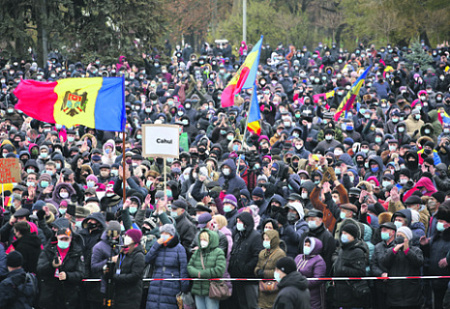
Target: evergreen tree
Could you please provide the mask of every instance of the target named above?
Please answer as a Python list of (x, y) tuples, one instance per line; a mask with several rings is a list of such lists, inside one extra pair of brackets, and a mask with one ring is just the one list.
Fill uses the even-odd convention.
[(408, 54), (405, 54), (404, 57), (407, 61), (407, 65), (410, 70), (411, 68), (414, 63), (418, 63), (423, 71), (424, 71), (432, 65), (433, 61), (432, 57), (424, 50), (420, 43), (420, 42), (417, 41), (413, 43), (411, 47), (412, 53)]

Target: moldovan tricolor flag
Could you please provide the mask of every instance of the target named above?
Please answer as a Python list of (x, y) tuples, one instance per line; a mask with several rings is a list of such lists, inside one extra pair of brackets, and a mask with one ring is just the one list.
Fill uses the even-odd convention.
[(71, 78), (63, 79), (53, 82), (40, 82), (33, 80), (22, 80), (19, 84), (14, 93), (19, 100), (15, 107), (17, 109), (23, 111), (26, 115), (41, 121), (53, 124), (55, 123), (69, 127), (76, 125), (83, 125), (90, 128), (109, 131), (123, 131), (126, 118), (124, 92), (124, 79), (120, 77), (107, 78), (97, 77), (92, 78)]
[(221, 98), (221, 103), (222, 107), (228, 107), (234, 105), (234, 99), (235, 95), (239, 93), (243, 89), (247, 89), (252, 88), (255, 81), (259, 62), (261, 46), (262, 45), (263, 37), (261, 38), (248, 55), (242, 65), (230, 81), (225, 89), (223, 90)]
[(254, 82), (254, 85), (252, 95), (252, 101), (251, 99), (247, 123), (247, 129), (252, 132), (258, 135), (262, 134), (261, 133), (261, 127), (259, 121), (261, 118), (259, 105), (257, 97), (256, 89), (256, 85)]
[(360, 89), (362, 86), (368, 73), (371, 68), (371, 66), (369, 66), (353, 84), (351, 89), (342, 100), (335, 114), (334, 119), (336, 121), (338, 120), (343, 112), (345, 112), (349, 111), (352, 107), (357, 95), (359, 94)]

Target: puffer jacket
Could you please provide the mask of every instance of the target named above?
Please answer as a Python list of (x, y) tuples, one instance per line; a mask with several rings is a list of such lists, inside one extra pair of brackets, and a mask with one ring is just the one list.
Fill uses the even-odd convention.
[[(380, 260), (382, 266), (386, 269), (388, 274), (393, 277), (408, 276), (421, 276), (421, 270), (424, 260), (422, 252), (418, 247), (410, 247), (406, 253), (402, 250), (396, 253), (391, 248), (387, 248)], [(386, 288), (387, 296), (387, 305), (395, 307), (400, 307), (417, 306), (421, 299), (422, 294), (420, 280), (410, 279), (412, 280), (388, 280)]]
[(233, 194), (233, 193), (236, 188), (240, 190), (239, 191), (243, 189), (247, 189), (245, 182), (242, 178), (236, 176), (236, 165), (233, 159), (228, 159), (222, 164), (222, 168), (224, 166), (228, 166), (230, 169), (230, 175), (226, 176), (222, 174), (219, 179), (218, 181), (221, 186), (226, 188), (226, 193), (229, 194)]
[[(154, 267), (153, 278), (188, 278), (186, 252), (184, 248), (180, 243), (178, 237), (175, 236), (165, 244), (160, 244), (156, 242), (147, 254), (144, 261), (153, 265)], [(178, 309), (176, 295), (181, 292), (187, 292), (189, 289), (189, 281), (152, 281), (150, 285), (147, 298), (146, 308), (174, 309)]]
[[(436, 231), (427, 245), (420, 247), (423, 251), (424, 256), (429, 258), (428, 267), (428, 275), (449, 276), (450, 274), (450, 267), (440, 268), (439, 265), (439, 261), (447, 256), (447, 254), (450, 250), (450, 227), (441, 232)], [(449, 282), (449, 279), (437, 279), (432, 281), (433, 288), (441, 289), (445, 289), (445, 288)]]
[[(347, 219), (342, 224), (353, 224), (357, 226), (359, 234), (352, 242), (341, 244), (341, 248), (338, 249), (333, 258), (334, 262), (333, 267), (333, 276), (338, 277), (361, 277), (365, 276), (368, 257), (368, 250), (365, 244), (361, 239), (361, 230), (359, 224), (355, 221), (351, 219)], [(334, 305), (340, 307), (365, 307), (368, 303), (369, 299), (362, 299), (354, 297), (353, 287), (348, 283), (344, 281), (335, 281)], [(342, 233), (342, 229), (339, 235), (339, 239)]]
[[(264, 279), (274, 279), (274, 271), (276, 267), (276, 262), (281, 258), (286, 256), (286, 254), (280, 247), (280, 240), (278, 232), (275, 230), (269, 230), (263, 233), (264, 238), (264, 234), (268, 236), (270, 240), (270, 249), (264, 249), (259, 253), (257, 266), (254, 271), (255, 275)], [(268, 308), (272, 308), (273, 305), (277, 296), (277, 293), (267, 293), (260, 291), (258, 299), (258, 306), (263, 309)], [(262, 270), (263, 276), (259, 276)]]
[(435, 173), (437, 174), (433, 176), (433, 179), (436, 184), (437, 189), (440, 191), (447, 192), (450, 188), (450, 179), (447, 175), (447, 168), (446, 164), (442, 163), (441, 163), (436, 166), (436, 171), (439, 173)]
[(281, 239), (286, 243), (287, 247), (287, 256), (294, 258), (298, 255), (298, 245), (301, 239), (303, 234), (309, 232), (308, 224), (304, 220), (304, 213), (301, 204), (297, 203), (289, 203), (290, 207), (294, 207), (299, 215), (300, 219), (294, 223), (285, 226), (280, 229)]
[[(200, 243), (200, 235), (206, 232), (209, 236), (209, 242), (207, 248), (201, 248), (199, 245), (199, 249), (195, 251), (188, 264), (187, 269), (190, 277), (195, 278), (202, 278), (206, 279), (217, 278), (222, 278), (226, 268), (226, 258), (223, 250), (219, 248), (219, 236), (216, 232), (204, 229), (198, 234), (198, 243)], [(194, 281), (191, 291), (193, 295), (205, 296), (209, 295), (210, 282), (206, 280), (202, 281)]]
[[(103, 232), (106, 228), (106, 223), (103, 214), (99, 212), (96, 212), (91, 214), (82, 221), (82, 225), (83, 229), (78, 233), (83, 239), (84, 246), (83, 249), (83, 253), (85, 261), (85, 277), (91, 277), (91, 267), (92, 249), (101, 239)], [(88, 227), (88, 223), (87, 223), (90, 219), (94, 219), (99, 223), (99, 227), (93, 231), (89, 232)]]
[(72, 241), (69, 248), (68, 252), (59, 268), (59, 272), (65, 272), (68, 279), (61, 281), (55, 277), (56, 270), (52, 264), (57, 253), (57, 248), (55, 243), (49, 242), (41, 253), (39, 259), (37, 266), (37, 273), (40, 283), (40, 296), (39, 303), (41, 307), (75, 309), (79, 308), (79, 294), (84, 272), (84, 265), (82, 253), (82, 248), (77, 243)]
[(23, 268), (19, 268), (8, 273), (7, 278), (0, 283), (0, 308), (17, 309), (32, 309), (32, 300), (34, 296), (34, 291), (32, 282), (26, 282), (26, 274)]
[(125, 254), (121, 253), (118, 257), (117, 262), (115, 265), (113, 281), (114, 280), (115, 297), (114, 300), (114, 308), (118, 309), (135, 308), (139, 308), (141, 300), (143, 287), (143, 283), (142, 279), (145, 265), (144, 260), (144, 255), (142, 247), (139, 243), (131, 253)]
[[(306, 237), (302, 245), (304, 246), (304, 242), (309, 242), (311, 246), (311, 252), (309, 255), (301, 254), (296, 257), (295, 260), (297, 267), (297, 271), (303, 275), (308, 278), (318, 278), (326, 276), (326, 266), (325, 262), (321, 256), (322, 250), (322, 243), (319, 239), (312, 237)], [(312, 309), (321, 309), (325, 303), (323, 286), (323, 282), (319, 281), (308, 281), (308, 286), (310, 293), (311, 298), (310, 300)]]
[(246, 211), (238, 215), (238, 218), (244, 223), (245, 231), (237, 231), (237, 232), (234, 238), (228, 270), (232, 278), (255, 278), (254, 271), (257, 264), (259, 254), (263, 249), (261, 236), (258, 232), (254, 230), (254, 221), (252, 215)]

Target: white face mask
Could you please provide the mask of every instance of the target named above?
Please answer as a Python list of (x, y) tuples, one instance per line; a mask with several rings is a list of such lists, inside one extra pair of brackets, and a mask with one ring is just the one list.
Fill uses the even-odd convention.
[(60, 197), (64, 199), (68, 198), (69, 197), (69, 193), (67, 192), (60, 192)]

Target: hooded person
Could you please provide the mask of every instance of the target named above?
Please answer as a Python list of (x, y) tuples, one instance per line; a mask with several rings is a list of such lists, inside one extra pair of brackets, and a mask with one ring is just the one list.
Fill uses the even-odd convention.
[[(278, 231), (274, 230), (268, 230), (262, 233), (263, 241), (263, 245), (264, 249), (259, 253), (258, 262), (254, 272), (258, 278), (267, 279), (272, 279), (274, 276), (274, 271), (276, 266), (276, 262), (281, 258), (286, 256), (286, 254), (280, 247), (280, 239)], [(266, 291), (260, 289), (258, 304), (259, 308), (263, 309), (267, 309), (272, 308), (277, 294), (272, 292)]]
[(308, 289), (308, 282), (302, 274), (296, 270), (296, 263), (291, 257), (284, 257), (277, 261), (274, 277), (278, 284), (279, 291), (273, 307), (275, 309), (291, 308), (308, 309), (310, 308), (310, 293)]
[(367, 180), (368, 178), (373, 176), (377, 178), (378, 182), (380, 182), (381, 184), (383, 174), (385, 169), (382, 158), (379, 156), (372, 156), (368, 158), (369, 167), (369, 171), (365, 174), (365, 178), (363, 179)]
[(90, 277), (91, 265), (92, 249), (101, 239), (103, 232), (106, 228), (106, 223), (103, 214), (98, 212), (88, 215), (82, 222), (82, 229), (79, 233), (83, 240), (83, 253), (85, 264), (85, 275)]
[[(189, 275), (193, 278), (201, 278), (205, 279), (222, 278), (226, 269), (226, 259), (224, 251), (219, 246), (219, 236), (217, 232), (206, 229), (202, 229), (198, 236), (198, 241), (199, 247), (192, 256), (188, 264), (187, 268)], [(211, 281), (205, 280), (200, 281), (195, 281), (192, 286), (191, 292), (195, 297), (196, 302), (198, 307), (201, 304), (208, 304), (206, 308), (219, 309), (219, 300), (213, 299), (209, 297), (209, 293)]]
[(103, 149), (102, 159), (102, 163), (105, 164), (111, 165), (115, 163), (116, 161), (117, 156), (116, 153), (115, 143), (113, 139), (109, 139), (104, 145), (103, 143), (102, 151)]
[(280, 228), (281, 239), (286, 243), (287, 247), (287, 256), (295, 258), (298, 252), (298, 245), (304, 233), (308, 232), (309, 229), (307, 224), (304, 219), (304, 212), (302, 204), (298, 202), (290, 202), (284, 207), (287, 211), (287, 221), (285, 225)]
[(447, 165), (443, 163), (441, 163), (436, 166), (435, 176), (434, 174), (433, 179), (436, 184), (437, 191), (446, 192), (450, 190), (450, 179), (447, 174)]
[[(261, 236), (254, 228), (254, 221), (252, 215), (247, 212), (243, 212), (236, 217), (236, 232), (234, 239), (228, 270), (232, 278), (255, 278), (254, 270), (257, 264), (259, 254), (263, 248)], [(233, 290), (237, 292), (236, 295), (231, 296), (239, 303), (241, 308), (257, 308), (258, 291), (258, 287), (257, 283), (252, 281), (245, 282), (233, 281)]]
[(220, 185), (224, 188), (226, 188), (226, 192), (229, 194), (233, 193), (235, 189), (239, 189), (239, 191), (243, 189), (247, 189), (246, 185), (244, 180), (236, 175), (236, 164), (233, 159), (228, 159), (221, 165), (221, 175), (218, 181)]
[[(296, 270), (308, 278), (320, 278), (325, 276), (327, 271), (325, 262), (322, 257), (322, 243), (319, 239), (312, 237), (306, 237), (301, 245), (303, 247), (302, 251), (303, 253), (296, 256), (295, 261), (297, 268)], [(310, 291), (311, 298), (310, 299), (312, 309), (321, 309), (325, 303), (324, 294), (322, 290), (325, 287), (321, 281), (308, 281), (308, 287)]]
[(418, 191), (422, 193), (422, 195), (428, 196), (432, 196), (437, 191), (431, 179), (427, 177), (421, 177), (417, 182), (412, 189), (408, 190), (403, 196), (403, 201), (405, 202), (414, 192)]

